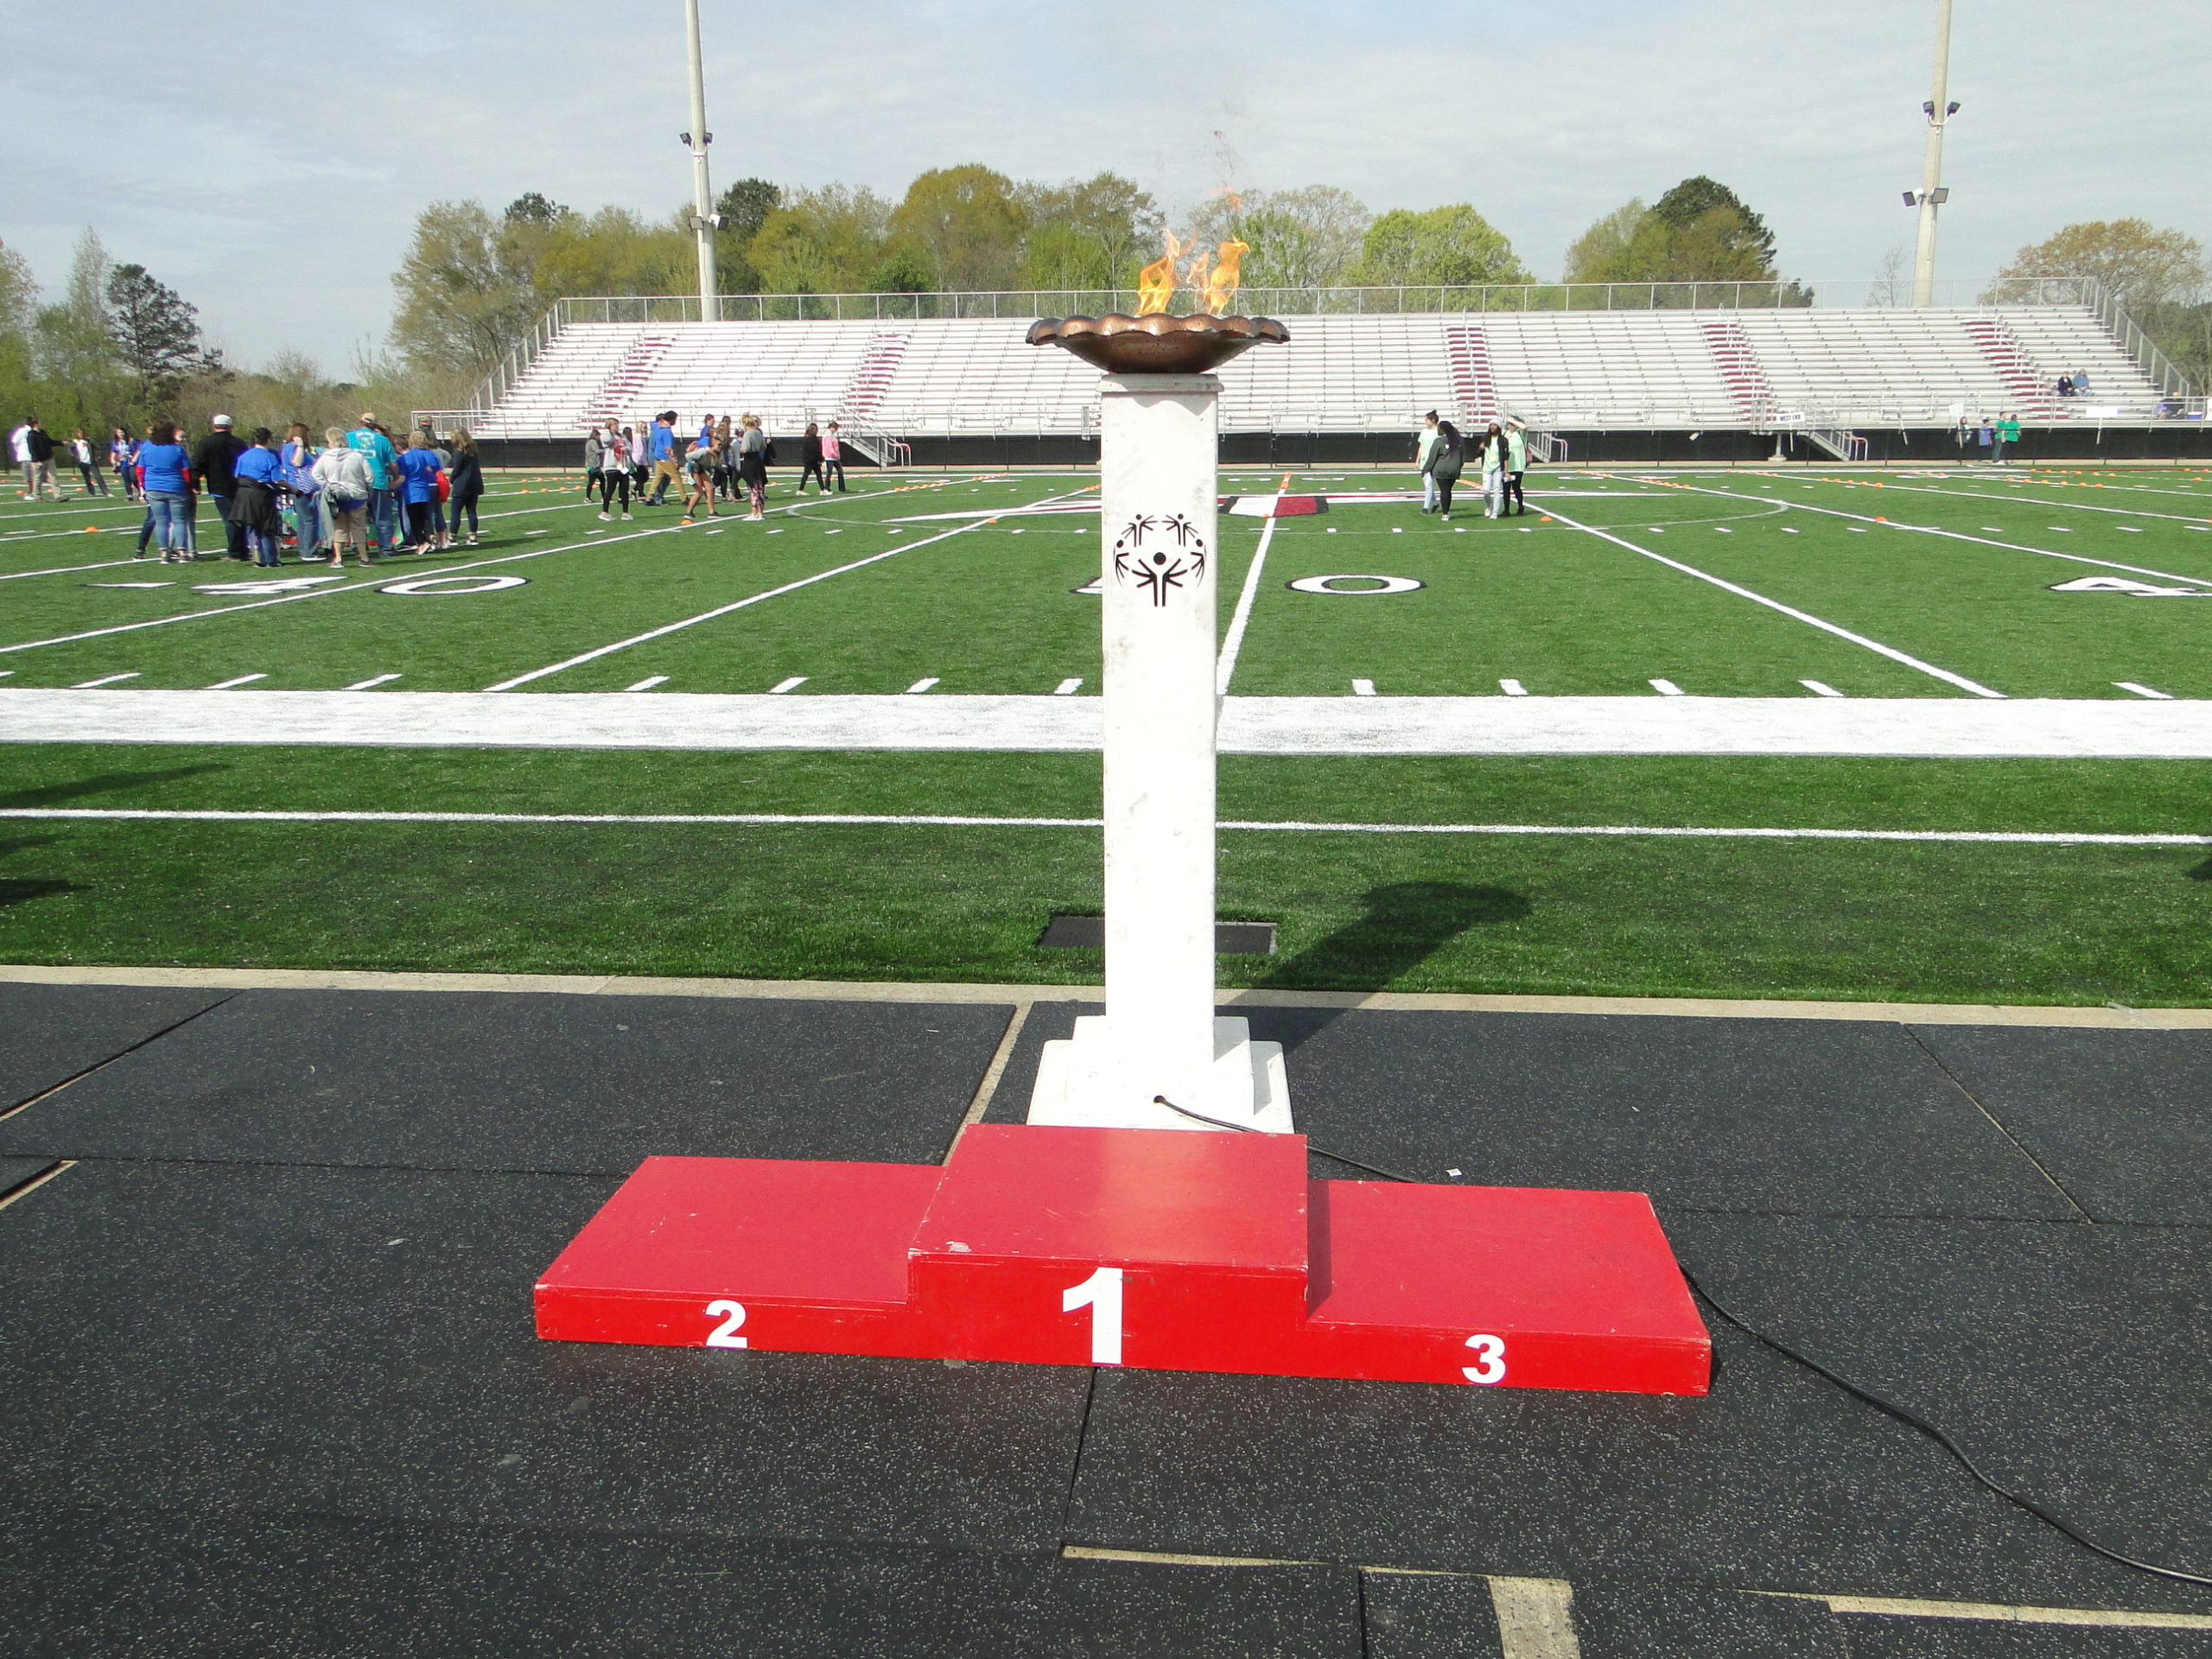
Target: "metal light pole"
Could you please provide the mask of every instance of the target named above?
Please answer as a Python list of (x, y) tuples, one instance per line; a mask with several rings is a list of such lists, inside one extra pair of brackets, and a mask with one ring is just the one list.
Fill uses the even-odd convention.
[(694, 162), (695, 209), (692, 220), (696, 239), (702, 321), (718, 321), (718, 289), (714, 238), (720, 218), (715, 213), (709, 166), (709, 149), (714, 136), (707, 130), (699, 0), (686, 0), (686, 21), (690, 86), (691, 129), (681, 137)]
[(1926, 308), (1934, 303), (1939, 211), (1950, 194), (1941, 181), (1947, 120), (1961, 107), (1948, 99), (1948, 76), (1953, 28), (1954, 0), (1939, 0), (1939, 21), (1932, 95), (1925, 107), (1929, 126), (1923, 185), (1920, 192), (1906, 194), (1907, 205), (1918, 207), (1919, 222), (1914, 298), (1915, 307)]

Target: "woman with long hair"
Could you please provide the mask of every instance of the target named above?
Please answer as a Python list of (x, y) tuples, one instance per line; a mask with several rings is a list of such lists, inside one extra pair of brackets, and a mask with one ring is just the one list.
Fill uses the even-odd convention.
[(112, 426), (109, 449), (111, 463), (124, 484), (127, 499), (135, 502), (143, 499), (143, 493), (137, 485), (134, 463), (136, 444), (123, 426)]
[(1446, 523), (1450, 521), (1453, 489), (1464, 468), (1466, 448), (1465, 436), (1452, 421), (1442, 420), (1438, 426), (1439, 442), (1429, 462), (1428, 474), (1435, 485), (1440, 513)]
[(611, 522), (609, 508), (619, 489), (623, 522), (631, 522), (631, 490), (632, 485), (630, 440), (626, 429), (611, 426), (603, 433), (599, 485), (601, 508), (598, 517), (601, 522)]
[(751, 508), (747, 522), (763, 522), (765, 516), (767, 438), (758, 416), (748, 413), (741, 417), (741, 435), (739, 441), (739, 477), (747, 491)]
[(448, 446), (453, 460), (449, 474), (448, 513), (451, 537), (461, 535), (464, 513), (467, 523), (467, 546), (478, 546), (480, 522), (478, 508), (485, 487), (481, 463), (472, 433), (461, 428), (449, 434)]
[(1482, 471), (1485, 517), (1494, 519), (1503, 515), (1504, 491), (1503, 481), (1507, 470), (1507, 442), (1502, 424), (1493, 421), (1489, 426), (1483, 441)]
[(151, 523), (162, 548), (162, 563), (188, 563), (196, 556), (193, 521), (196, 505), (188, 454), (178, 441), (178, 431), (173, 422), (162, 420), (150, 423), (146, 442), (138, 447), (135, 461)]

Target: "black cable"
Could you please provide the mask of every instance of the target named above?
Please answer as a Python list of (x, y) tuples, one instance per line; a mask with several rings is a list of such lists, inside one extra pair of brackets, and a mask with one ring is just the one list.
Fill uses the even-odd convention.
[[(1395, 1181), (1409, 1184), (1422, 1184), (1418, 1179), (1376, 1166), (1325, 1148), (1307, 1139), (1308, 1150), (1335, 1161)], [(1179, 1106), (1163, 1096), (1156, 1095), (1154, 1103), (1191, 1120), (1220, 1128), (1251, 1133), (1267, 1133), (1252, 1125), (1213, 1118)]]
[(1748, 1324), (1725, 1306), (1684, 1269), (1682, 1276), (1691, 1289), (1727, 1322), (1769, 1348), (1809, 1370), (1863, 1402), (1923, 1433), (1951, 1454), (1978, 1484), (2031, 1515), (2093, 1553), (2126, 1567), (2170, 1580), (2197, 1585), (2212, 1585), (2212, 1576), (2145, 1562), (2096, 1541), (2034, 1499), (2005, 1486), (1985, 1473), (1956, 1441), (1942, 1429), (1904, 1407), (1880, 1397)]
[[(2098, 1555), (2130, 1568), (2180, 1582), (2212, 1586), (2212, 1576), (2144, 1561), (2096, 1541), (2037, 1501), (2004, 1485), (1983, 1471), (1963, 1448), (1945, 1432), (1909, 1409), (1874, 1394), (1747, 1323), (1719, 1300), (1684, 1268), (1681, 1275), (1691, 1290), (1726, 1321), (1767, 1347), (1817, 1374), (1858, 1400), (1922, 1433), (1951, 1454), (1978, 1484)], [(1308, 1150), (1332, 1160), (1399, 1182), (1423, 1185), (1414, 1178), (1355, 1160), (1307, 1140)], [(1175, 1105), (1163, 1096), (1155, 1096), (1154, 1102), (1187, 1118), (1218, 1128), (1258, 1133), (1254, 1126), (1214, 1119)]]

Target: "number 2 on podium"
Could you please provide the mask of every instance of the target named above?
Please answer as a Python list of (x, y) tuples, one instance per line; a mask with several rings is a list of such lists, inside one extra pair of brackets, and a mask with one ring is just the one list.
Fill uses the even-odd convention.
[(1102, 1266), (1085, 1280), (1063, 1292), (1063, 1312), (1071, 1313), (1087, 1307), (1091, 1310), (1091, 1363), (1095, 1365), (1120, 1365), (1122, 1362), (1123, 1268)]

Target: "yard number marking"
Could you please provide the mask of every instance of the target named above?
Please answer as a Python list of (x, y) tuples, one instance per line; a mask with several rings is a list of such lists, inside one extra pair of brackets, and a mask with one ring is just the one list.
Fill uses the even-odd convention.
[(423, 576), (383, 585), (378, 590), (383, 594), (406, 596), (455, 596), (505, 590), (527, 584), (528, 579), (511, 575)]
[[(1374, 594), (1399, 594), (1420, 590), (1425, 584), (1418, 581), (1402, 577), (1346, 574), (1311, 576), (1291, 581), (1286, 586), (1295, 591), (1335, 596), (1362, 596)], [(1332, 585), (1343, 582), (1377, 583), (1373, 587), (1342, 588)]]
[(1091, 1309), (1090, 1363), (1096, 1365), (1120, 1365), (1122, 1362), (1123, 1268), (1101, 1266), (1084, 1281), (1065, 1290), (1062, 1296), (1063, 1312), (1071, 1313), (1087, 1307)]
[(707, 1336), (704, 1345), (712, 1348), (746, 1349), (749, 1347), (748, 1338), (737, 1334), (746, 1321), (747, 1311), (741, 1304), (733, 1300), (719, 1300), (709, 1303), (704, 1311), (709, 1317), (723, 1316), (725, 1321)]
[(1505, 1340), (1498, 1336), (1478, 1333), (1466, 1338), (1465, 1345), (1476, 1352), (1478, 1363), (1462, 1369), (1463, 1375), (1468, 1382), (1481, 1385), (1496, 1385), (1503, 1382), (1506, 1375)]

